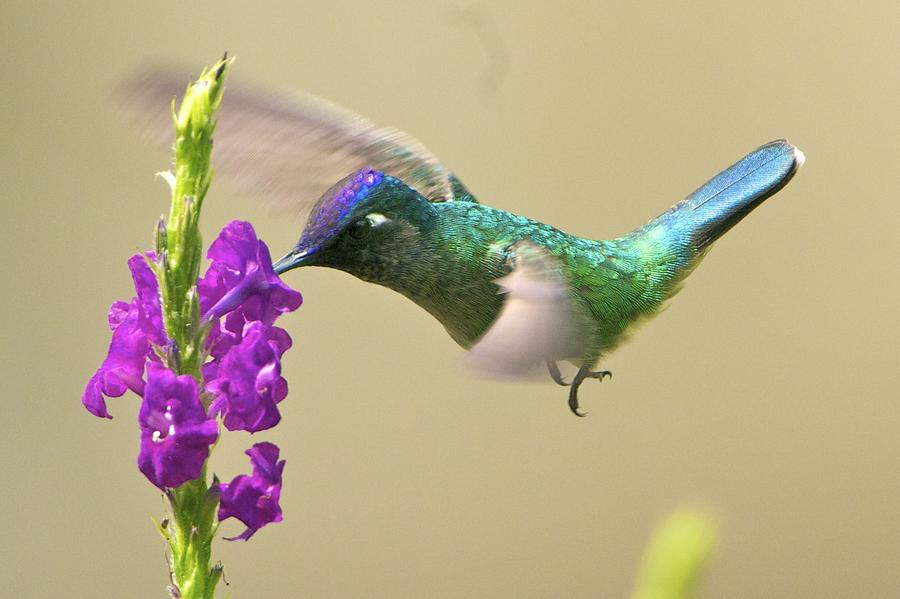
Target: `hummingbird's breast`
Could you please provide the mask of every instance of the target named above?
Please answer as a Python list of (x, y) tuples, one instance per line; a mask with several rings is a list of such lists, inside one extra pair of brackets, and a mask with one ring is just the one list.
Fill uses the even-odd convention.
[(434, 316), (461, 347), (468, 348), (480, 338), (496, 318), (504, 301), (495, 280), (508, 273), (505, 250), (510, 244), (510, 232), (504, 227), (498, 227), (485, 211), (485, 207), (470, 202), (449, 202), (436, 205), (439, 215), (436, 226), (426, 233), (419, 251), (412, 257), (406, 273), (398, 273), (395, 284), (390, 285)]
[(547, 225), (497, 209), (471, 202), (447, 202), (434, 205), (438, 213), (435, 225), (424, 234), (416, 253), (386, 284), (411, 299), (435, 317), (459, 345), (468, 349), (484, 334), (498, 316), (504, 300), (495, 281), (509, 273), (508, 250), (517, 240), (538, 238), (542, 245), (556, 243), (558, 251), (566, 245), (562, 241), (570, 236)]

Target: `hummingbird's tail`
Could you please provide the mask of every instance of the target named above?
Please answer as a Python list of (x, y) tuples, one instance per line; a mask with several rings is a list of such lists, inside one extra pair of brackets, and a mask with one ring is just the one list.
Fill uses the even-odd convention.
[(628, 281), (628, 287), (620, 293), (631, 294), (630, 307), (625, 313), (629, 319), (654, 313), (664, 301), (676, 293), (684, 279), (700, 261), (713, 243), (765, 200), (786, 185), (804, 162), (803, 153), (785, 140), (779, 140), (763, 145), (717, 175), (682, 201), (645, 225), (612, 243), (612, 252), (616, 254), (617, 282)]
[(761, 146), (717, 175), (679, 203), (649, 223), (647, 227), (663, 225), (676, 243), (686, 244), (685, 250), (693, 250), (700, 257), (709, 246), (764, 201), (784, 187), (803, 164), (805, 159), (802, 152), (785, 140), (777, 140)]

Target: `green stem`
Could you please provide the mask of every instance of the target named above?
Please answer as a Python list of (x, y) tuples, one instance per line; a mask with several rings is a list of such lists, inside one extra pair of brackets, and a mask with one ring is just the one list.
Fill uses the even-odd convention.
[(213, 599), (216, 585), (222, 573), (221, 565), (210, 566), (211, 558), (211, 547), (217, 528), (216, 514), (218, 499), (206, 483), (206, 465), (198, 478), (170, 491), (169, 495), (173, 516), (173, 526), (168, 538), (171, 550), (171, 567), (173, 580), (182, 599)]
[[(200, 210), (211, 181), (210, 160), (215, 123), (214, 114), (222, 99), (224, 77), (232, 59), (223, 59), (201, 74), (197, 81), (188, 87), (178, 112), (173, 114), (176, 131), (174, 172), (164, 176), (173, 189), (169, 219), (158, 224), (156, 236), (156, 250), (159, 258), (154, 267), (159, 281), (164, 324), (167, 336), (172, 342), (164, 353), (167, 366), (179, 374), (190, 374), (201, 384), (201, 368), (205, 355), (203, 350), (206, 330), (201, 326), (197, 284), (202, 256), (202, 243), (199, 227)], [(198, 478), (166, 491), (172, 508), (172, 522), (158, 527), (171, 549), (172, 596), (184, 599), (212, 599), (223, 569), (218, 565), (210, 567), (212, 543), (217, 529), (218, 494), (207, 482), (207, 466), (205, 462)]]
[(199, 321), (199, 307), (196, 286), (202, 255), (202, 241), (199, 229), (200, 210), (211, 181), (210, 160), (215, 123), (214, 114), (221, 101), (224, 88), (224, 77), (231, 60), (223, 59), (208, 70), (203, 71), (197, 81), (188, 87), (178, 112), (174, 116), (176, 134), (174, 175), (168, 178), (172, 184), (172, 200), (168, 221), (157, 229), (157, 252), (164, 257), (162, 268), (158, 269), (166, 333), (175, 343), (175, 351), (170, 364), (179, 374), (192, 374), (199, 382), (202, 357), (203, 335)]

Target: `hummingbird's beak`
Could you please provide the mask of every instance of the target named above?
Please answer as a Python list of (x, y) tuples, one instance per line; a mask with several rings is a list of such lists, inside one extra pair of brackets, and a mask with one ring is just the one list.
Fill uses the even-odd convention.
[(299, 250), (295, 248), (279, 259), (273, 264), (273, 268), (276, 273), (280, 275), (288, 271), (298, 267), (303, 266), (309, 263), (309, 259), (314, 253), (307, 250)]

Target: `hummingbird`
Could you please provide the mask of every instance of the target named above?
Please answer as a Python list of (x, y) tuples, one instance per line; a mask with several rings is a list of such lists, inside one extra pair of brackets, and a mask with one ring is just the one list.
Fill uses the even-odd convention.
[[(611, 371), (596, 369), (599, 362), (627, 338), (634, 325), (658, 313), (718, 239), (752, 211), (787, 184), (804, 162), (804, 154), (786, 140), (772, 141), (750, 152), (654, 219), (613, 240), (593, 240), (572, 235), (550, 225), (481, 203), (420, 141), (396, 129), (381, 127), (349, 110), (309, 94), (265, 92), (230, 82), (217, 125), (213, 158), (216, 170), (253, 194), (308, 209), (308, 218), (296, 245), (273, 265), (280, 275), (307, 265), (332, 268), (401, 293), (437, 319), (479, 370), (501, 376), (524, 376), (543, 363), (555, 383), (568, 387), (567, 402), (572, 413), (581, 416), (578, 392), (584, 380), (611, 378)], [(145, 69), (124, 84), (133, 119), (145, 120), (149, 130), (162, 131), (170, 116), (159, 109), (181, 86), (175, 69)], [(570, 381), (563, 379), (560, 362), (570, 362), (578, 369)]]

